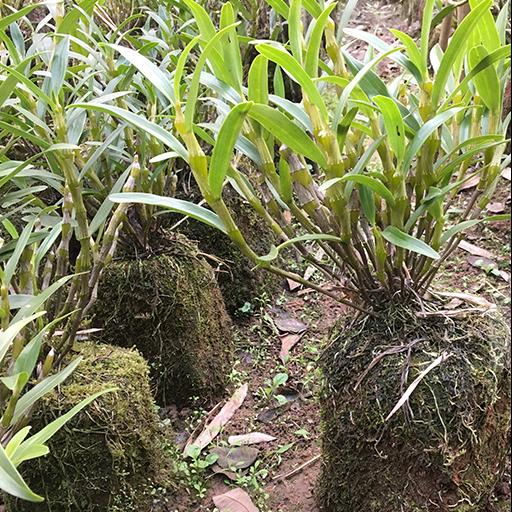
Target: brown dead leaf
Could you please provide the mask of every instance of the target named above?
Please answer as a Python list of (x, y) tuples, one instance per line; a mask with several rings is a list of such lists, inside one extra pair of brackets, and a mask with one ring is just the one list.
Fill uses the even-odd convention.
[(276, 440), (276, 438), (267, 434), (262, 433), (258, 432), (254, 432), (246, 434), (230, 436), (228, 439), (228, 443), (231, 445), (241, 446), (248, 445), (264, 443), (269, 442)]
[(448, 302), (445, 306), (446, 309), (455, 309), (457, 308), (464, 303), (464, 301), (458, 298), (453, 298), (452, 300)]
[(214, 505), (219, 509), (219, 512), (259, 512), (257, 508), (252, 501), (249, 495), (243, 490), (239, 488), (236, 488), (224, 494), (215, 496), (213, 498)]
[(474, 256), (478, 256), (489, 259), (493, 259), (493, 254), (489, 251), (463, 240), (460, 243), (458, 247)]
[(216, 474), (221, 474), (228, 478), (230, 480), (234, 482), (236, 482), (239, 476), (237, 472), (233, 471), (231, 471), (221, 468), (219, 465), (215, 464), (211, 467), (211, 471)]
[(292, 292), (300, 288), (301, 288), (302, 285), (299, 283), (290, 279), (286, 279), (289, 291)]
[(292, 317), (287, 313), (283, 311), (274, 318), (274, 322), (278, 330), (284, 333), (294, 333), (298, 334), (304, 332), (308, 326), (303, 322)]
[(500, 270), (499, 275), (500, 273), (500, 276), (505, 282), (510, 283), (511, 281), (511, 277), (510, 273), (506, 272), (507, 271)]
[(248, 389), (248, 384), (244, 384), (239, 388), (222, 408), (215, 418), (208, 424), (195, 441), (188, 444), (198, 446), (201, 450), (207, 446), (220, 432), (222, 428), (226, 425), (243, 403), (247, 395)]
[(500, 213), (504, 212), (505, 208), (504, 204), (500, 202), (495, 202), (488, 204), (488, 205), (486, 209), (491, 213), (497, 214)]
[(480, 180), (480, 176), (476, 175), (471, 178), (463, 184), (460, 188), (461, 191), (466, 190), (473, 188), (477, 186)]
[(459, 305), (464, 302), (487, 309), (495, 309), (497, 306), (483, 297), (472, 294), (461, 292), (436, 292), (436, 294), (443, 297), (452, 298), (452, 300), (446, 307), (454, 301), (458, 301)]
[(224, 469), (230, 470), (245, 469), (251, 466), (256, 460), (259, 454), (259, 449), (248, 446), (238, 446), (234, 447), (216, 447), (211, 450), (211, 453), (218, 456), (217, 465)]
[(282, 362), (285, 363), (286, 359), (289, 354), (290, 350), (300, 341), (304, 334), (305, 333), (297, 334), (289, 333), (279, 337), (281, 338), (281, 349), (279, 355)]
[(511, 181), (511, 169), (509, 166), (502, 171), (501, 176), (505, 179), (509, 181)]

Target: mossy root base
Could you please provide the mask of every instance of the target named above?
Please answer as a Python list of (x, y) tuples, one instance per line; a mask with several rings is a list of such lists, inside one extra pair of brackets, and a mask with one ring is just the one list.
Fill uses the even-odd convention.
[(105, 345), (81, 343), (76, 347), (84, 358), (75, 372), (58, 390), (46, 396), (33, 420), (34, 432), (69, 410), (80, 401), (98, 391), (114, 387), (118, 390), (105, 394), (85, 409), (52, 438), (49, 444), (50, 455), (24, 464), (20, 469), (31, 488), (45, 498), (45, 503), (32, 504), (8, 498), (6, 512), (143, 512), (151, 509), (153, 487), (172, 487), (171, 463), (163, 449), (164, 442), (150, 389), (147, 364), (136, 351)]
[[(412, 310), (397, 306), (392, 306), (374, 317), (359, 318), (336, 338), (324, 353), (322, 361), (325, 379), (322, 401), (324, 467), (318, 487), (319, 504), (322, 512), (428, 512), (433, 511), (484, 512), (488, 498), (506, 465), (510, 428), (510, 371), (509, 358), (510, 330), (499, 314), (480, 315), (475, 313), (460, 319), (449, 319), (441, 316), (419, 319)], [(424, 376), (406, 404), (386, 423), (386, 418), (413, 381), (443, 352), (451, 356)]]
[(152, 382), (156, 392), (157, 402), (162, 405), (175, 404), (184, 405), (196, 396), (203, 401), (215, 400), (223, 394), (231, 366), (233, 347), (231, 323), (211, 267), (199, 256), (197, 247), (184, 237), (175, 235), (173, 239), (167, 241), (165, 253), (140, 259), (129, 259), (112, 263), (104, 270), (95, 308), (95, 325), (102, 327), (101, 341), (127, 347), (135, 346), (150, 364)]

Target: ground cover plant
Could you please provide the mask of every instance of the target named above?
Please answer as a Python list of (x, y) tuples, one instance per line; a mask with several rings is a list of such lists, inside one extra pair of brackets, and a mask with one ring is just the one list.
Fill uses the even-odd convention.
[[(1, 403), (3, 403), (0, 482), (4, 492), (35, 503), (44, 494), (48, 510), (229, 510), (234, 501), (249, 510), (490, 511), (509, 461), (510, 331), (494, 304), (467, 292), (463, 277), (488, 272), (483, 290), (488, 299), (489, 281), (507, 279), (507, 266), (476, 245), (475, 232), (493, 235), (493, 250), (503, 252), (503, 227), (510, 217), (502, 184), (509, 172), (509, 113), (505, 108), (510, 74), (509, 3), (471, 0), (459, 4), (428, 0), (414, 13), (406, 1), (403, 8), (419, 30), (408, 30), (391, 19), (375, 31), (369, 22), (365, 31), (360, 16), (373, 2), (315, 0), (154, 3), (85, 1), (19, 5), (2, 2), (0, 19)], [(235, 258), (228, 240), (238, 248), (242, 273), (271, 272), (291, 293), (275, 293), (276, 283), (259, 297), (228, 302), (237, 324), (234, 328), (225, 309), (210, 262), (225, 268), (219, 257)], [(136, 345), (148, 360), (159, 405), (158, 428), (144, 361), (126, 348)], [(199, 247), (175, 231), (199, 221)], [(110, 385), (120, 385), (121, 391), (99, 400), (89, 414), (79, 413)], [(462, 250), (471, 253), (470, 268), (457, 268)], [(77, 460), (86, 445), (91, 462), (81, 467)], [(215, 406), (227, 383), (235, 393)], [(493, 287), (493, 299), (506, 302), (507, 293)], [(65, 422), (74, 418), (49, 446), (47, 441)], [(400, 12), (401, 6), (378, 5), (387, 12)], [(28, 424), (43, 430), (29, 438)], [(22, 502), (5, 499), (8, 511)], [(95, 342), (76, 343), (94, 333)], [(216, 257), (202, 254), (212, 244)]]

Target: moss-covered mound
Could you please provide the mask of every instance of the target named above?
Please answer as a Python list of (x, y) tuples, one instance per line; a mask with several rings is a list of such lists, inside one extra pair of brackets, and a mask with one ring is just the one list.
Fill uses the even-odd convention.
[(52, 438), (49, 444), (50, 454), (43, 458), (28, 462), (21, 466), (22, 472), (30, 486), (46, 500), (41, 504), (32, 504), (10, 499), (7, 504), (7, 512), (143, 512), (151, 510), (152, 489), (170, 484), (169, 462), (163, 449), (163, 438), (150, 389), (147, 364), (136, 351), (101, 344), (81, 343), (76, 347), (84, 359), (72, 376), (55, 392), (45, 397), (32, 422), (35, 431), (69, 410), (81, 400), (100, 390), (116, 387), (117, 391), (105, 394), (85, 409)]
[[(229, 313), (236, 316), (245, 303), (249, 303), (265, 293), (271, 295), (280, 287), (280, 279), (276, 276), (263, 270), (254, 268), (254, 264), (245, 257), (234, 243), (222, 232), (194, 220), (188, 220), (179, 229), (190, 238), (198, 241), (201, 251), (219, 258), (219, 270), (217, 278), (220, 287)], [(249, 205), (234, 191), (226, 188), (224, 198), (227, 205), (242, 233), (255, 252), (262, 255), (267, 254), (275, 240), (274, 235)]]
[[(507, 458), (510, 427), (510, 367), (509, 363), (510, 331), (503, 319), (496, 314), (485, 316), (473, 314), (463, 319), (450, 319), (439, 316), (420, 319), (409, 308), (391, 306), (376, 316), (358, 319), (335, 339), (324, 353), (322, 361), (325, 378), (322, 400), (324, 465), (318, 491), (321, 510), (327, 512), (363, 511), (368, 512), (422, 512), (433, 511), (484, 512), (486, 502), (502, 472)], [(443, 353), (450, 356), (424, 376), (406, 404), (386, 423), (387, 417), (412, 382)]]
[(233, 347), (231, 324), (211, 267), (199, 254), (197, 247), (182, 236), (174, 235), (165, 241), (165, 254), (147, 255), (142, 259), (133, 258), (115, 262), (104, 270), (95, 307), (95, 324), (103, 329), (101, 336), (102, 341), (128, 347), (135, 346), (150, 364), (151, 375), (158, 402), (163, 405), (171, 403), (182, 405), (194, 397), (205, 399), (216, 399), (224, 390), (230, 370)]

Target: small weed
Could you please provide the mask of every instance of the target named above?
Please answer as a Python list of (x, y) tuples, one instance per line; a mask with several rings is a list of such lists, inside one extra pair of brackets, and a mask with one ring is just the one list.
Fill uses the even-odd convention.
[(203, 498), (206, 496), (208, 489), (206, 482), (206, 470), (217, 461), (218, 455), (211, 453), (205, 456), (201, 456), (201, 450), (197, 447), (192, 445), (187, 450), (184, 457), (180, 454), (181, 460), (178, 462), (177, 469), (178, 476), (184, 485), (195, 493), (198, 498)]

